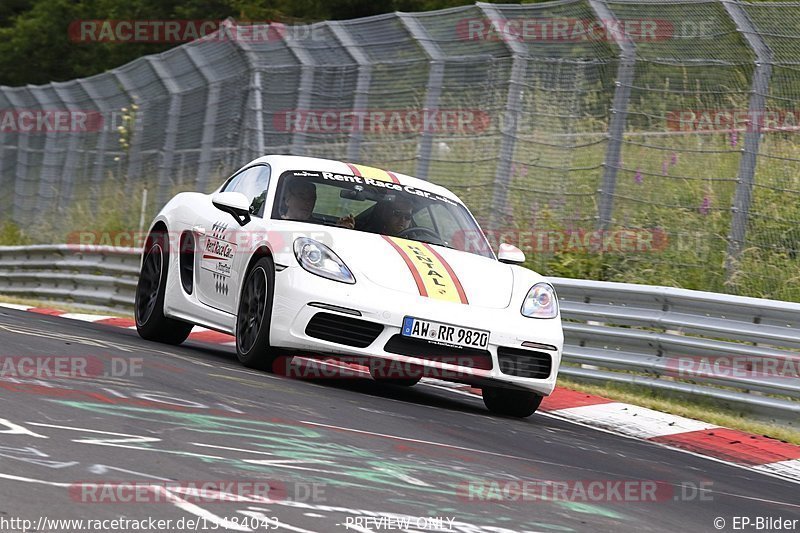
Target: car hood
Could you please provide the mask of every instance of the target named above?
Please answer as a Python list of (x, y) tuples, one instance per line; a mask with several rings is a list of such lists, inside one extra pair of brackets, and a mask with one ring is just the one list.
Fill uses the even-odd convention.
[(332, 239), (328, 244), (352, 270), (357, 279), (362, 276), (383, 287), (405, 293), (458, 303), (497, 309), (508, 307), (512, 295), (514, 282), (512, 270), (509, 266), (489, 258), (440, 246), (408, 240), (349, 230), (333, 230), (330, 235)]

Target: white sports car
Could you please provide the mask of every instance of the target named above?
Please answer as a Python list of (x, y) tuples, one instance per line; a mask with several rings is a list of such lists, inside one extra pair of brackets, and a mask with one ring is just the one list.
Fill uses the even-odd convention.
[(373, 378), (397, 385), (414, 385), (422, 375), (481, 387), (486, 406), (493, 412), (518, 417), (530, 416), (554, 388), (564, 340), (554, 287), (541, 275), (517, 265), (525, 260), (521, 250), (502, 244), (496, 257), (472, 215), (455, 194), (444, 188), (412, 177), (360, 165), (313, 158), (275, 155), (258, 158), (240, 169), (212, 194), (178, 193), (153, 220), (144, 249), (135, 305), (136, 328), (144, 339), (176, 344), (184, 342), (194, 324), (235, 335), (238, 358), (244, 365), (271, 370), (278, 358), (336, 356), (367, 361)]

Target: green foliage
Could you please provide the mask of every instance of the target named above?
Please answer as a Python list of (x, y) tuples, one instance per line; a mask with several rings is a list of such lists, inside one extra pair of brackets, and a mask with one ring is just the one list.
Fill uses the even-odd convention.
[(61, 81), (90, 76), (127, 63), (141, 56), (162, 52), (176, 44), (141, 43), (71, 42), (68, 31), (72, 21), (101, 19), (124, 20), (224, 20), (230, 17), (240, 21), (278, 21), (286, 23), (312, 22), (333, 19), (348, 19), (396, 11), (416, 11), (437, 9), (473, 3), (466, 0), (391, 0), (381, 3), (370, 0), (96, 0), (77, 2), (70, 0), (3, 0), (0, 4), (0, 84), (15, 86)]
[(5, 246), (27, 245), (32, 243), (32, 240), (22, 232), (21, 228), (16, 224), (10, 221), (4, 221), (0, 227), (0, 245)]

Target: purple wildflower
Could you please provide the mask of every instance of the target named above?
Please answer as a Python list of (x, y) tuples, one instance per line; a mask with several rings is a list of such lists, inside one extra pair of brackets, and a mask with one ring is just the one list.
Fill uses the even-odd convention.
[(675, 165), (677, 164), (678, 156), (676, 152), (672, 152), (671, 155), (670, 160), (670, 164), (674, 166)]
[(738, 132), (734, 131), (732, 133), (731, 131), (730, 142), (732, 147), (736, 147), (738, 143)]
[(700, 213), (704, 215), (708, 215), (710, 211), (710, 199), (708, 196), (704, 196), (702, 204), (700, 208)]
[(641, 184), (643, 180), (642, 174), (640, 170), (640, 169), (637, 168), (634, 179), (637, 184)]

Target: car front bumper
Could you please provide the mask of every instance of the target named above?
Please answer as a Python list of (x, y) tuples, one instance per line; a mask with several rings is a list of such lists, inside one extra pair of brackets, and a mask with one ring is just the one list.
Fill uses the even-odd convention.
[[(548, 396), (554, 388), (561, 359), (563, 336), (560, 319), (535, 319), (523, 317), (515, 307), (492, 309), (436, 300), (385, 288), (371, 282), (363, 276), (353, 285), (336, 282), (312, 274), (297, 266), (290, 266), (276, 272), (270, 341), (272, 346), (293, 350), (294, 354), (351, 356), (371, 359), (378, 358), (423, 368), (423, 375), (450, 381), (527, 389)], [(457, 348), (453, 350), (453, 357), (431, 360), (388, 352), (384, 348), (391, 338), (400, 334), (404, 316), (490, 331), (488, 351), (491, 358), (491, 369), (474, 368), (469, 356), (461, 358)], [(306, 328), (310, 320), (320, 312), (377, 323), (384, 328), (369, 346), (361, 348), (320, 339), (306, 334)], [(536, 348), (535, 353), (549, 355), (551, 362), (550, 374), (541, 378), (522, 377), (503, 372), (498, 357), (498, 347), (527, 350), (523, 342), (549, 345), (555, 349)], [(339, 307), (360, 312), (360, 316), (310, 305), (311, 303)], [(508, 371), (508, 361), (504, 360), (503, 370)]]

